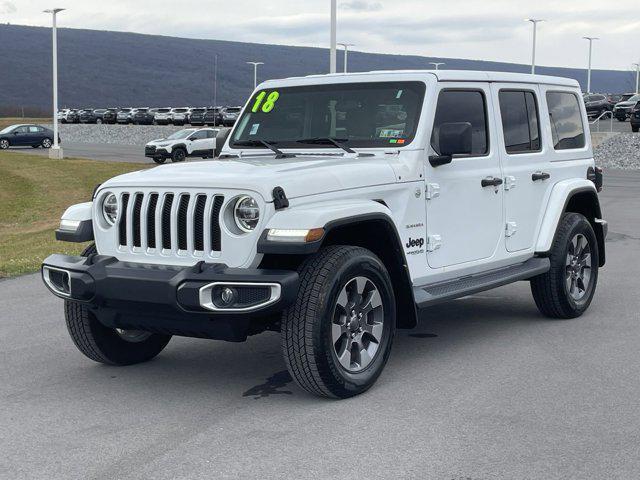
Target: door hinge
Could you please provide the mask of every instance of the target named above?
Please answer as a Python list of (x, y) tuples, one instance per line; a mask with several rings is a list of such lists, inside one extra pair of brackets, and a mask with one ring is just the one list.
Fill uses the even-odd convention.
[(427, 238), (426, 251), (431, 252), (432, 252), (438, 249), (442, 246), (442, 239), (440, 235), (429, 235)]
[(510, 190), (516, 187), (516, 177), (512, 176), (506, 176), (505, 179), (504, 189), (506, 190)]
[(510, 237), (514, 235), (517, 231), (517, 223), (515, 222), (507, 222), (505, 228), (505, 235), (506, 237)]
[(426, 191), (425, 196), (427, 200), (430, 200), (440, 196), (440, 185), (436, 183), (428, 183), (426, 186)]

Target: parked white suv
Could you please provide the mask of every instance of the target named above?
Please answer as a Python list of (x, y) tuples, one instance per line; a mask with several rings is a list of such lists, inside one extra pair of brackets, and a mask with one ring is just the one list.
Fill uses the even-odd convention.
[(207, 128), (187, 128), (174, 133), (165, 138), (151, 141), (145, 145), (145, 156), (153, 159), (156, 163), (161, 164), (165, 162), (168, 157), (174, 162), (179, 162), (183, 161), (188, 157), (192, 157), (213, 158), (214, 151), (216, 144), (216, 139), (219, 129)]
[(171, 117), (171, 122), (175, 125), (183, 125), (187, 123), (189, 108), (182, 107), (180, 108), (172, 108), (170, 113)]
[(284, 358), (292, 376), (303, 389), (321, 396), (344, 398), (364, 392), (378, 379), (389, 356), (396, 328), (414, 328), (425, 307), (517, 281), (528, 280), (540, 313), (552, 318), (576, 318), (585, 312), (592, 300), (605, 254), (606, 227), (598, 198), (603, 176), (594, 164), (586, 114), (578, 83), (568, 79), (518, 74), (460, 71), (367, 73), (293, 78), (263, 83), (252, 96), (225, 143), (218, 161), (179, 164), (118, 176), (97, 187), (91, 202), (73, 206), (64, 213), (57, 238), (68, 241), (96, 241), (82, 256), (51, 255), (43, 262), (42, 279), (54, 294), (65, 299), (67, 328), (80, 351), (95, 361), (122, 366), (145, 361), (159, 354), (173, 335), (240, 341), (266, 330), (281, 332)]

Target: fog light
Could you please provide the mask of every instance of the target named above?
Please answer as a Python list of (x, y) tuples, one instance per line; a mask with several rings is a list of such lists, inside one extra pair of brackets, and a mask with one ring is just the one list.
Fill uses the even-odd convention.
[(212, 292), (212, 300), (215, 306), (223, 308), (228, 307), (236, 303), (238, 297), (237, 292), (235, 289), (227, 286), (215, 288)]

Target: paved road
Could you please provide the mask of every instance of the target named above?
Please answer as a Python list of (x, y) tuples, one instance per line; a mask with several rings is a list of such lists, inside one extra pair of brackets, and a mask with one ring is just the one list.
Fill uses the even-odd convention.
[[(97, 143), (71, 143), (65, 142), (62, 146), (65, 157), (82, 158), (111, 161), (139, 163), (153, 163), (153, 161), (144, 156), (144, 147), (137, 145), (128, 145)], [(22, 148), (14, 147), (9, 151), (16, 152), (21, 152), (46, 156), (48, 155), (48, 151), (40, 148), (36, 149), (29, 147)]]
[(240, 345), (175, 337), (158, 359), (140, 366), (113, 368), (92, 363), (76, 351), (65, 331), (61, 302), (48, 294), (35, 274), (0, 282), (0, 478), (129, 479), (386, 479), (625, 479), (638, 478), (640, 433), (640, 295), (640, 173), (608, 172), (602, 203), (611, 225), (608, 266), (602, 271), (596, 299), (585, 317), (569, 321), (552, 321), (539, 316), (524, 282), (429, 309), (418, 330), (399, 333), (389, 364), (375, 387), (363, 396), (340, 402), (314, 398), (297, 389), (286, 373), (276, 334), (265, 334)]

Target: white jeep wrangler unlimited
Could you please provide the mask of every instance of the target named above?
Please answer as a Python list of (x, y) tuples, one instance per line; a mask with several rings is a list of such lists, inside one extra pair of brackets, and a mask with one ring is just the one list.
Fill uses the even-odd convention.
[(116, 177), (97, 187), (91, 202), (70, 207), (64, 214), (56, 238), (66, 241), (96, 241), (82, 256), (51, 255), (43, 262), (42, 277), (51, 292), (64, 299), (67, 328), (80, 351), (95, 361), (121, 366), (153, 359), (174, 335), (238, 341), (267, 330), (281, 332), (283, 352), (290, 374), (303, 389), (318, 395), (341, 399), (364, 392), (378, 379), (389, 356), (396, 328), (414, 328), (424, 307), (521, 280), (528, 280), (538, 309), (547, 317), (576, 318), (588, 308), (595, 291), (599, 267), (604, 266), (607, 225), (602, 216), (597, 193), (602, 184), (602, 173), (594, 166), (586, 113), (578, 85), (574, 80), (528, 75), (459, 71), (405, 71), (293, 78), (262, 83), (252, 96), (232, 131), (220, 134), (219, 160), (166, 166)]

